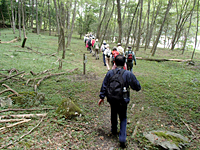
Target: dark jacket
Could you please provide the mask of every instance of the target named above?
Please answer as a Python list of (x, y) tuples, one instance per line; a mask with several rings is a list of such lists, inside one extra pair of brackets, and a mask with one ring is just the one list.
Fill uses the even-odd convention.
[[(133, 73), (127, 70), (123, 73), (123, 75), (122, 76), (127, 89), (130, 87), (132, 87), (130, 88), (137, 91), (141, 90), (141, 87), (139, 81), (138, 81)], [(113, 70), (109, 70), (111, 71), (108, 71), (106, 75), (102, 84), (102, 87), (101, 88), (99, 97), (102, 99), (104, 99), (106, 97), (107, 89), (107, 84), (109, 80), (114, 74)], [(125, 101), (127, 102), (125, 103), (129, 103), (130, 99), (129, 97), (130, 93), (128, 93), (128, 97)], [(115, 68), (118, 70), (117, 73), (119, 72), (120, 69), (119, 68)], [(111, 100), (107, 99), (108, 102), (111, 102)]]

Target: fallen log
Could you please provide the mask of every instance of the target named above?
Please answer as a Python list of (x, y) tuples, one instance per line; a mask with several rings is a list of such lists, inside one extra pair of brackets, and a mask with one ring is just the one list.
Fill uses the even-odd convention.
[(136, 57), (136, 59), (140, 60), (153, 61), (161, 62), (168, 61), (182, 62), (189, 62), (192, 60), (190, 59), (185, 59), (187, 60), (179, 59), (162, 59), (150, 58)]
[(39, 109), (9, 109), (1, 110), (0, 113), (4, 112), (13, 111), (37, 111), (50, 110), (57, 109), (55, 108), (43, 108)]
[(5, 127), (0, 128), (0, 131), (4, 130), (3, 131), (8, 128), (11, 128), (18, 125), (29, 122), (30, 121), (32, 120), (30, 119), (23, 119), (25, 120), (12, 124)]
[(17, 122), (25, 120), (26, 119), (5, 119), (1, 120), (0, 118), (0, 123), (13, 122)]
[(44, 117), (48, 114), (46, 113), (42, 114), (24, 114), (14, 115), (0, 116), (0, 118), (4, 119), (7, 118), (25, 118), (38, 117)]
[(10, 41), (4, 42), (1, 41), (0, 43), (4, 44), (5, 43), (13, 43), (19, 40), (18, 39), (16, 36), (16, 38)]
[(14, 93), (14, 95), (18, 95), (17, 96), (19, 95), (16, 91), (12, 89), (8, 86), (6, 84), (2, 84), (3, 86), (7, 88), (7, 89), (4, 90), (0, 92), (0, 95), (5, 92), (10, 91)]

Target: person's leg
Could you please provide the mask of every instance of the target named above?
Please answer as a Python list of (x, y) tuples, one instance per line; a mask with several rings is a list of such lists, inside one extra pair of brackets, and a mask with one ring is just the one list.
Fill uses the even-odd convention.
[(106, 65), (105, 58), (105, 54), (103, 52), (103, 61), (105, 67)]
[(132, 72), (133, 65), (133, 61), (130, 66), (130, 71)]
[(118, 123), (117, 116), (117, 108), (114, 104), (110, 104), (111, 108), (111, 132), (114, 134), (118, 133), (117, 132), (117, 127)]
[(108, 70), (110, 70), (108, 59), (106, 56), (105, 61), (106, 59), (106, 65)]
[(123, 143), (127, 142), (126, 141), (126, 132), (127, 118), (127, 105), (125, 104), (126, 105), (121, 105), (120, 109), (121, 108), (119, 111), (120, 125), (120, 126), (119, 141)]
[(97, 50), (95, 48), (95, 55), (97, 61)]

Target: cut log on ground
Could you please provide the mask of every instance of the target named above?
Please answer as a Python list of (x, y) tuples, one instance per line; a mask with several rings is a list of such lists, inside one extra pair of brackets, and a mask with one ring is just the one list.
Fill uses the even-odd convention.
[(0, 130), (1, 132), (8, 128), (11, 128), (18, 125), (29, 122), (30, 121), (32, 120), (30, 119), (23, 119), (25, 120), (12, 124), (5, 127), (0, 128)]
[(160, 59), (152, 58), (148, 58), (136, 57), (136, 59), (140, 60), (153, 61), (161, 62), (168, 61), (182, 62), (189, 62), (192, 60), (190, 59), (185, 59), (187, 60), (179, 59)]
[(1, 120), (0, 118), (0, 123), (13, 122), (17, 122), (25, 120), (26, 119), (5, 119)]
[(0, 118), (4, 119), (7, 118), (25, 118), (38, 117), (44, 117), (48, 114), (46, 113), (42, 113), (44, 114), (24, 114), (14, 115), (0, 116)]
[(13, 93), (15, 93), (13, 94), (18, 96), (19, 95), (16, 91), (12, 89), (8, 86), (6, 84), (2, 84), (3, 86), (7, 88), (7, 89), (4, 90), (0, 92), (0, 95), (5, 92), (11, 91)]
[(0, 113), (4, 112), (13, 111), (40, 111), (49, 110), (53, 110), (57, 108), (42, 108), (40, 109), (9, 109), (1, 110)]

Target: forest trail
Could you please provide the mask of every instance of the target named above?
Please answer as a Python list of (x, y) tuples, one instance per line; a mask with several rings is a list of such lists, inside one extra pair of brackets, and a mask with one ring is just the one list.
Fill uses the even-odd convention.
[[(106, 73), (107, 73), (107, 67), (103, 65), (103, 57), (101, 52), (99, 60), (96, 60), (92, 55), (92, 54), (87, 51), (86, 55), (89, 61), (89, 63), (93, 64), (92, 66), (92, 73), (95, 73), (97, 77), (96, 80), (91, 81), (86, 83), (88, 83), (90, 88), (89, 88), (87, 93), (82, 93), (82, 99), (86, 99), (83, 101), (91, 101), (86, 104), (88, 108), (90, 111), (88, 115), (93, 118), (89, 123), (92, 129), (95, 131), (96, 135), (93, 137), (94, 145), (96, 145), (93, 149), (111, 150), (120, 148), (119, 143), (118, 136), (113, 136), (110, 131), (111, 131), (110, 114), (110, 106), (106, 99), (105, 98), (104, 104), (99, 107), (98, 105), (99, 95), (100, 88)], [(129, 145), (129, 148), (132, 149), (136, 150), (138, 149), (136, 145)], [(86, 72), (86, 74), (90, 74), (91, 72)], [(118, 132), (119, 130), (119, 121), (118, 123)]]

